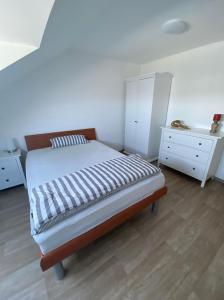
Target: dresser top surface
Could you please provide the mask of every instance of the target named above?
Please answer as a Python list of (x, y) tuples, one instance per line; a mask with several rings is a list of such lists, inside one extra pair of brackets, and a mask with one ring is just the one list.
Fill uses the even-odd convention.
[(6, 151), (1, 150), (0, 153), (0, 159), (4, 159), (13, 157), (17, 157), (21, 156), (21, 151), (22, 150), (18, 149), (17, 150), (11, 153), (10, 153)]
[(166, 126), (168, 127), (163, 127), (161, 128), (166, 129), (172, 131), (179, 132), (177, 133), (182, 133), (188, 135), (195, 135), (207, 138), (214, 139), (224, 139), (224, 132), (219, 132), (215, 134), (210, 133), (210, 130), (198, 128), (184, 129), (174, 128), (170, 126)]

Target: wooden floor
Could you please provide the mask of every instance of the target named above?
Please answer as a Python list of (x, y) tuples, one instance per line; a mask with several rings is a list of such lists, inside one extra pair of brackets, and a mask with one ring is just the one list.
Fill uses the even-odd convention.
[(0, 300), (47, 299), (99, 300), (103, 299), (112, 300), (118, 299), (133, 300), (143, 299), (152, 300), (224, 300), (224, 185), (214, 181), (210, 181), (204, 190), (200, 188), (200, 183), (188, 177), (165, 168), (165, 173), (169, 190), (168, 195), (160, 200), (160, 207), (157, 216), (152, 216), (147, 208), (142, 214), (68, 259), (64, 263), (68, 271), (66, 278), (60, 282), (54, 278), (52, 270), (42, 273), (39, 267), (38, 248), (30, 236), (29, 225), (27, 192), (21, 187), (0, 192)]

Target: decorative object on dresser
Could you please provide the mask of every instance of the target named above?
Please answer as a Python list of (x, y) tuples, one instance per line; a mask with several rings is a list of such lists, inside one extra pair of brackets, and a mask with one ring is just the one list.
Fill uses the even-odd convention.
[(201, 187), (204, 187), (206, 182), (210, 178), (214, 178), (220, 159), (222, 153), (224, 142), (224, 134), (211, 134), (209, 130), (201, 129), (182, 130), (169, 127), (163, 127), (160, 148), (159, 159), (159, 163), (166, 165), (195, 178), (201, 181)]
[(26, 186), (26, 182), (20, 159), (21, 155), (21, 151), (19, 149), (15, 151), (10, 153), (6, 151), (0, 151), (0, 190), (15, 186), (22, 184)]
[(176, 128), (185, 129), (189, 129), (191, 128), (187, 126), (184, 122), (184, 121), (179, 120), (175, 120), (171, 122), (171, 127)]
[(125, 124), (125, 135), (124, 150), (129, 153), (139, 153), (146, 159), (150, 161), (156, 160), (158, 158), (161, 133), (160, 127), (164, 125), (165, 127), (172, 79), (173, 75), (169, 73), (153, 73), (134, 77), (126, 79), (126, 101)]
[(221, 116), (223, 115), (220, 114), (215, 114), (213, 117), (213, 123), (212, 123), (210, 132), (213, 133), (217, 133), (219, 126), (219, 121), (221, 120)]

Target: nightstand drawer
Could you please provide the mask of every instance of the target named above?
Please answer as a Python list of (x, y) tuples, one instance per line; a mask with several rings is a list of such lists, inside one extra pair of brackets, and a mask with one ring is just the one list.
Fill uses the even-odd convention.
[(0, 160), (0, 177), (2, 173), (3, 174), (4, 174), (8, 172), (14, 172), (15, 169), (19, 170), (18, 169), (18, 167), (16, 159), (13, 158), (7, 159), (8, 158)]
[(160, 162), (177, 170), (184, 173), (197, 179), (202, 180), (205, 170), (205, 166), (202, 164), (193, 161), (187, 160), (189, 159), (182, 158), (173, 154), (167, 153), (169, 152), (162, 151), (160, 159)]
[(24, 183), (24, 180), (19, 168), (17, 161), (15, 158), (7, 158), (0, 160), (0, 190), (3, 189), (18, 185)]
[(0, 190), (15, 186), (22, 184), (26, 185), (25, 177), (23, 171), (21, 164), (20, 157), (21, 157), (21, 153), (20, 149), (18, 149), (11, 153), (6, 152), (8, 151), (0, 151)]
[(0, 190), (3, 189), (18, 185), (24, 183), (23, 179), (19, 171), (19, 170), (12, 172), (8, 172), (5, 174), (0, 174)]
[(184, 158), (193, 160), (200, 163), (206, 164), (209, 158), (209, 153), (205, 152), (183, 145), (171, 143), (164, 141), (163, 140), (162, 147), (162, 151), (168, 152), (168, 153), (180, 156)]
[(198, 150), (206, 152), (210, 152), (212, 148), (213, 142), (212, 140), (202, 138), (194, 136), (192, 136), (184, 134), (184, 132), (181, 134), (173, 132), (170, 130), (164, 132), (163, 139), (166, 141), (183, 145), (194, 148)]

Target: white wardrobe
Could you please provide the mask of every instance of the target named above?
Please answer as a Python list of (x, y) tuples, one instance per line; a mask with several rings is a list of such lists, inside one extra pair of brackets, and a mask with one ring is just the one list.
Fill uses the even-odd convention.
[(172, 74), (168, 73), (152, 73), (126, 79), (126, 92), (125, 115), (125, 129), (124, 150), (129, 153), (140, 153), (145, 159), (152, 161), (158, 158), (161, 133), (161, 126), (165, 126), (172, 80)]

